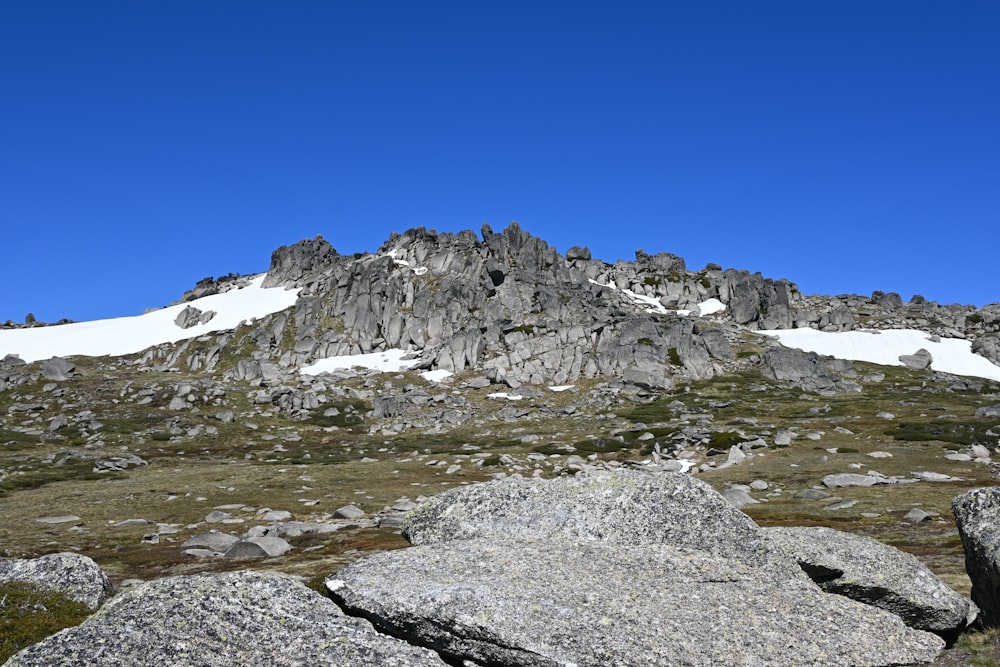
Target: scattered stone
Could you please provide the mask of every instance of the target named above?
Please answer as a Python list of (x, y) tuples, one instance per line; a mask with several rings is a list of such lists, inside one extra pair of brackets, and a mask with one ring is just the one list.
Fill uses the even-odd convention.
[(871, 487), (878, 483), (879, 479), (875, 476), (852, 473), (842, 473), (824, 476), (821, 483), (828, 488), (865, 487)]
[(333, 517), (351, 520), (359, 518), (365, 515), (365, 512), (355, 505), (350, 504), (334, 510)]
[(80, 517), (73, 515), (57, 515), (59, 516), (54, 516), (38, 518), (35, 520), (38, 522), (48, 524), (75, 523), (81, 521)]
[(192, 549), (196, 548), (207, 549), (214, 553), (224, 553), (240, 539), (235, 536), (217, 532), (211, 532), (193, 536), (180, 545), (182, 549)]
[(913, 508), (904, 515), (903, 519), (910, 522), (919, 523), (929, 521), (933, 518), (933, 515), (919, 508)]
[(823, 507), (824, 510), (829, 511), (835, 511), (850, 508), (856, 505), (859, 501), (852, 499), (845, 499), (827, 506)]
[(257, 519), (261, 521), (275, 522), (282, 521), (286, 521), (292, 518), (292, 513), (284, 510), (273, 510), (266, 508), (257, 511)]
[(273, 536), (261, 536), (237, 540), (224, 552), (223, 557), (233, 559), (247, 559), (270, 558), (281, 556), (292, 548), (290, 544), (282, 538)]
[(232, 515), (222, 511), (214, 510), (205, 516), (204, 521), (208, 523), (219, 523), (224, 522), (233, 518)]
[(947, 482), (962, 481), (961, 478), (953, 477), (945, 474), (927, 471), (921, 472), (911, 472), (911, 477), (921, 481), (934, 482)]
[(891, 453), (883, 451), (873, 451), (866, 454), (866, 456), (877, 459), (893, 458)]
[(811, 500), (823, 500), (831, 497), (831, 494), (821, 490), (809, 488), (811, 489), (804, 489), (796, 493), (795, 496), (797, 498)]

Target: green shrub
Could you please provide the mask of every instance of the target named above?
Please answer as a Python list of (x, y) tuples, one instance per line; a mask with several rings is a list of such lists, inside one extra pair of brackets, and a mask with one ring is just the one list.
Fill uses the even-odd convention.
[(0, 583), (0, 663), (4, 662), (16, 652), (45, 638), (63, 629), (77, 625), (87, 618), (91, 612), (84, 604), (72, 600), (58, 593), (42, 589), (23, 582), (9, 581)]

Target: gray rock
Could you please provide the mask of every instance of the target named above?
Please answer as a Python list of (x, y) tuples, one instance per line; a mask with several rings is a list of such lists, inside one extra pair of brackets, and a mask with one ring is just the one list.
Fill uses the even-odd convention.
[(923, 370), (929, 368), (933, 362), (933, 358), (930, 352), (922, 348), (911, 355), (899, 355), (898, 360), (910, 369), (919, 370)]
[(185, 549), (198, 548), (202, 548), (210, 550), (217, 553), (224, 553), (240, 539), (235, 536), (217, 532), (211, 532), (194, 536), (182, 543), (181, 548)]
[(843, 375), (854, 367), (850, 361), (840, 360), (796, 349), (779, 347), (770, 350), (763, 355), (761, 362), (761, 372), (767, 377), (799, 387), (807, 391), (858, 391), (858, 387), (852, 383), (845, 382)]
[(975, 618), (978, 610), (970, 601), (950, 588), (933, 574), (915, 557), (871, 538), (822, 527), (762, 528), (766, 538), (776, 549), (796, 559), (805, 572), (824, 590), (884, 609), (899, 616), (908, 626), (937, 634), (951, 641)]
[(326, 581), (333, 596), (348, 611), (365, 616), (391, 634), (434, 647), (455, 664), (465, 659), (476, 664), (541, 667), (572, 665), (583, 667), (670, 665), (900, 665), (932, 660), (945, 643), (934, 635), (908, 628), (894, 615), (841, 597), (824, 594), (808, 581), (783, 581), (773, 573), (701, 551), (651, 544), (634, 546), (596, 541), (495, 537), (487, 539), (447, 542), (376, 554), (354, 562)]
[(37, 518), (36, 521), (42, 523), (49, 524), (76, 523), (81, 521), (80, 517), (73, 515), (55, 515), (57, 516), (52, 516)]
[(219, 510), (214, 510), (207, 514), (204, 519), (206, 523), (220, 523), (232, 519), (232, 515)]
[(61, 414), (51, 419), (47, 430), (50, 432), (55, 432), (65, 428), (69, 425), (69, 420), (65, 415)]
[(292, 513), (286, 510), (262, 509), (257, 511), (257, 519), (261, 521), (275, 522), (280, 521), (286, 521), (292, 518)]
[(41, 363), (40, 370), (44, 378), (53, 381), (62, 381), (69, 380), (73, 375), (75, 371), (75, 364), (65, 359), (58, 357), (54, 357)]
[(337, 509), (333, 512), (334, 517), (339, 518), (352, 520), (364, 516), (366, 513), (354, 504), (350, 504)]
[(933, 515), (925, 511), (918, 508), (913, 508), (906, 513), (903, 518), (904, 520), (918, 523), (928, 521), (932, 519)]
[(804, 489), (796, 493), (795, 496), (797, 498), (811, 500), (820, 500), (830, 498), (832, 495), (819, 489), (811, 489)]
[(973, 444), (970, 448), (971, 453), (974, 458), (988, 459), (991, 457), (991, 453), (989, 449), (981, 444)]
[(49, 590), (55, 591), (92, 609), (96, 609), (117, 591), (107, 576), (93, 560), (86, 556), (74, 553), (55, 553), (32, 559), (23, 559), (0, 561), (0, 581), (22, 581)]
[(966, 570), (972, 583), (971, 598), (981, 609), (981, 622), (988, 626), (1000, 626), (1000, 531), (996, 530), (1000, 522), (1000, 487), (989, 487), (970, 490), (954, 498), (952, 506), (964, 549)]
[(547, 537), (559, 535), (580, 540), (602, 540), (613, 544), (634, 545), (663, 543), (698, 549), (754, 563), (767, 560), (757, 525), (707, 484), (684, 473), (619, 471), (584, 471), (575, 476), (550, 479), (512, 477), (448, 490), (407, 514), (403, 526), (403, 534), (412, 544), (425, 544), (460, 539), (518, 536)]
[(864, 475), (853, 473), (843, 473), (839, 474), (832, 474), (825, 476), (822, 480), (823, 485), (829, 488), (860, 487), (868, 487), (873, 486), (879, 482), (879, 479), (870, 475)]
[(183, 329), (188, 329), (201, 323), (202, 311), (192, 306), (187, 306), (180, 311), (174, 321), (175, 325)]
[(17, 653), (6, 663), (7, 667), (74, 667), (78, 665), (100, 665), (104, 667), (132, 667), (136, 665), (202, 665), (208, 667), (235, 666), (314, 665), (320, 667), (446, 667), (435, 653), (377, 633), (367, 621), (345, 616), (333, 602), (310, 590), (291, 577), (274, 573), (244, 571), (219, 574), (167, 578), (132, 586), (79, 626), (67, 629)]
[(734, 486), (720, 492), (721, 495), (735, 507), (739, 509), (751, 504), (759, 504), (760, 502), (752, 497), (746, 487), (742, 486)]
[(995, 418), (1000, 417), (1000, 404), (996, 404), (996, 405), (980, 407), (975, 412), (975, 417)]
[(259, 536), (239, 540), (235, 542), (224, 552), (223, 557), (233, 559), (253, 559), (278, 557), (292, 549), (291, 545), (282, 538), (274, 536)]

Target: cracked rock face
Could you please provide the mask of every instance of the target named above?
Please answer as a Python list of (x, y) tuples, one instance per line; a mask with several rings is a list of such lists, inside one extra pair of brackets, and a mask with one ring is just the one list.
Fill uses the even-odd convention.
[(173, 577), (140, 584), (111, 599), (100, 611), (77, 627), (66, 629), (12, 656), (5, 667), (101, 665), (107, 667), (132, 667), (136, 665), (271, 666), (277, 665), (377, 667), (445, 667), (445, 663), (433, 652), (378, 633), (364, 620), (345, 616), (335, 604), (288, 576), (262, 572), (234, 572), (225, 574)]
[(779, 550), (796, 559), (800, 565), (824, 590), (884, 609), (897, 615), (909, 626), (953, 639), (974, 619), (978, 610), (968, 599), (951, 589), (933, 574), (915, 557), (870, 538), (822, 527), (762, 528), (767, 540)]
[(336, 600), (352, 613), (360, 613), (381, 628), (419, 644), (436, 647), (446, 658), (492, 665), (544, 667), (573, 664), (582, 667), (670, 665), (899, 665), (931, 661), (945, 644), (938, 636), (909, 628), (894, 614), (820, 591), (808, 581), (784, 580), (768, 568), (755, 568), (706, 552), (661, 545), (632, 546), (592, 541), (512, 537), (444, 542), (373, 555), (350, 564), (326, 582)]
[(759, 529), (750, 518), (735, 508), (706, 483), (682, 473), (651, 473), (621, 470), (584, 472), (572, 477), (546, 479), (511, 477), (491, 482), (452, 489), (437, 496), (407, 515), (403, 528), (403, 535), (414, 544), (426, 544), (458, 539), (517, 536), (542, 538), (556, 536), (628, 545), (667, 543), (678, 546), (698, 549), (751, 563), (761, 563), (769, 559)]
[(964, 548), (966, 569), (972, 584), (971, 598), (981, 609), (981, 623), (993, 627), (1000, 625), (1000, 532), (996, 529), (1000, 521), (1000, 486), (972, 490), (953, 498), (953, 510)]

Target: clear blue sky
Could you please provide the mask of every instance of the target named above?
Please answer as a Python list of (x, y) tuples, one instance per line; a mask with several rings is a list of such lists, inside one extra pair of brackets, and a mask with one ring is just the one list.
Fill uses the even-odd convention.
[(273, 249), (320, 233), (343, 253), (374, 250), (393, 232), (421, 225), (444, 231), (504, 227), (511, 219), (563, 251), (579, 243), (603, 260), (632, 259), (635, 249), (678, 253), (694, 270), (712, 262), (794, 280), (806, 293), (870, 293), (876, 289), (976, 305), (1000, 301), (1000, 2), (986, 1), (865, 0), (644, 2), (514, 1), (493, 2), (179, 1), (0, 1), (0, 319), (91, 319), (131, 314), (168, 304), (204, 276), (265, 271)]

